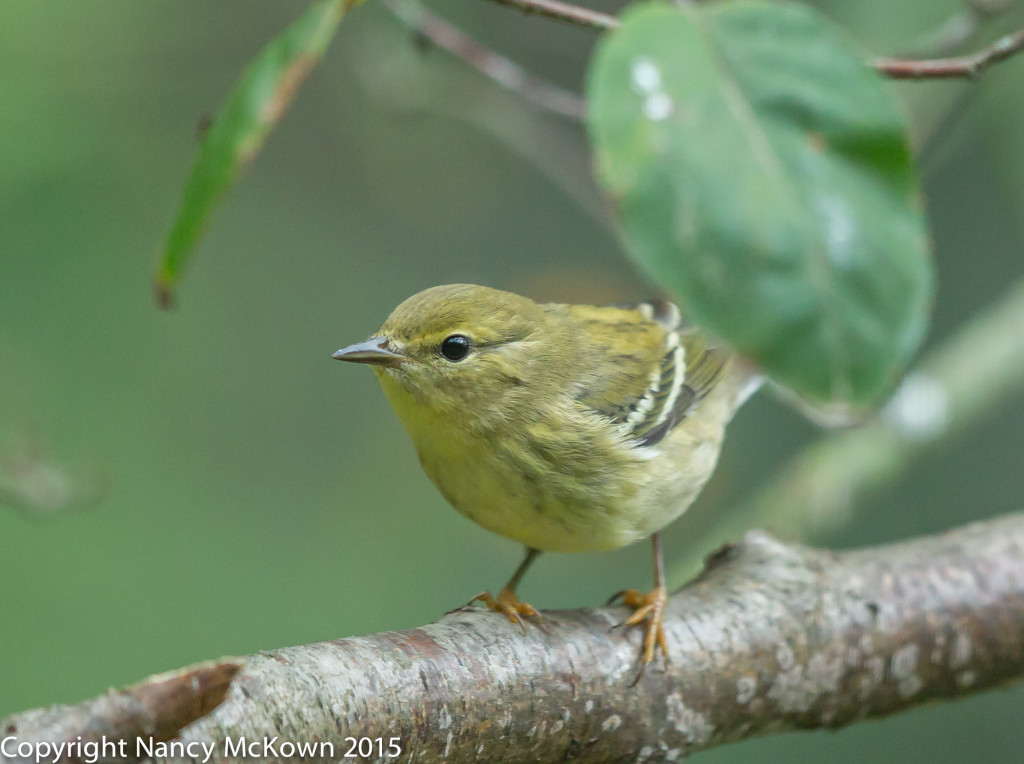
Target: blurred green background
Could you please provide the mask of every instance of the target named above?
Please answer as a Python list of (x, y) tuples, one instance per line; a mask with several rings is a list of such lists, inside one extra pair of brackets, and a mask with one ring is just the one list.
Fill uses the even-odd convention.
[[(0, 5), (0, 459), (34, 447), (102, 477), (102, 494), (86, 508), (51, 515), (0, 508), (0, 715), (43, 704), (71, 702), (193, 661), (428, 622), (485, 588), (500, 588), (520, 557), (517, 546), (481, 530), (449, 509), (418, 467), (412, 447), (370, 372), (331, 361), (331, 351), (368, 335), (403, 298), (430, 285), (465, 280), (561, 301), (616, 302), (648, 295), (605, 226), (597, 221), (580, 128), (527, 106), (437, 50), (418, 48), (387, 11), (371, 2), (353, 14), (262, 154), (216, 216), (171, 312), (155, 309), (148, 278), (193, 156), (198, 122), (215, 109), (248, 60), (308, 4), (265, 0), (147, 2), (11, 0)], [(978, 84), (902, 85), (920, 135), (937, 126), (944, 139), (926, 144), (925, 169), (940, 284), (931, 342), (937, 343), (1024, 274), (1024, 63), (1024, 56), (993, 69)], [(1019, 395), (992, 417), (936, 448), (901, 483), (858, 505), (843, 529), (817, 541), (839, 547), (894, 540), (1021, 508), (1024, 396)], [(1024, 692), (1017, 687), (832, 733), (783, 736), (710, 751), (701, 761), (792, 760), (939, 762), (1000, 760), (1024, 745)], [(734, 421), (718, 473), (693, 512), (705, 525), (764, 481), (817, 432), (798, 412), (761, 394)], [(593, 35), (487, 4), (442, 2), (434, 6), (474, 35), (563, 86), (579, 89)], [(647, 545), (603, 555), (543, 556), (521, 588), (525, 598), (544, 609), (596, 604), (623, 586), (648, 586)], [(870, 2), (822, 5), (876, 53), (903, 52), (958, 9), (955, 1)], [(668, 554), (696, 531), (686, 517), (667, 532)], [(954, 99), (959, 119), (940, 121)]]

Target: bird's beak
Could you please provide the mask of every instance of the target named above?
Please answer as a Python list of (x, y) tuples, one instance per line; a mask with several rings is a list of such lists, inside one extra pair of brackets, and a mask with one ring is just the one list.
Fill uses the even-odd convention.
[(389, 348), (389, 342), (387, 338), (378, 336), (365, 341), (348, 346), (339, 350), (332, 354), (332, 358), (338, 360), (375, 365), (392, 366), (398, 366), (406, 356), (394, 351)]

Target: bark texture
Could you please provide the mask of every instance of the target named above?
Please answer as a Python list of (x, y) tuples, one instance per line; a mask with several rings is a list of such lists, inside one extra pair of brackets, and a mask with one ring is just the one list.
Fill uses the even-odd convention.
[[(80, 705), (28, 711), (0, 722), (0, 733), (25, 741), (96, 739), (101, 735), (168, 735), (182, 727), (178, 741), (215, 743), (211, 762), (227, 761), (225, 739), (258, 744), (277, 737), (263, 754), (274, 759), (286, 743), (330, 742), (334, 746), (306, 759), (340, 760), (352, 745), (348, 738), (398, 738), (402, 756), (369, 759), (425, 762), (518, 761), (658, 762), (678, 760), (695, 751), (753, 736), (795, 729), (833, 727), (995, 687), (1024, 673), (1024, 514), (1018, 514), (899, 544), (841, 553), (784, 544), (758, 531), (710, 556), (701, 575), (672, 596), (666, 628), (672, 663), (652, 666), (633, 687), (640, 632), (609, 631), (626, 613), (621, 607), (551, 612), (525, 635), (495, 613), (463, 609), (422, 628), (288, 648), (184, 671), (182, 683), (169, 674)], [(224, 681), (232, 682), (223, 703), (206, 716), (200, 713), (223, 694)], [(148, 697), (141, 725), (137, 698)], [(206, 681), (195, 680), (196, 670), (208, 672)]]

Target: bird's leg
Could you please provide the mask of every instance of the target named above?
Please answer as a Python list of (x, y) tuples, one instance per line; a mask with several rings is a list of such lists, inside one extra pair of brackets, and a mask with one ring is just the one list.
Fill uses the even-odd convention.
[(539, 554), (539, 550), (528, 547), (522, 561), (506, 585), (499, 593), (496, 598), (491, 595), (489, 591), (484, 591), (469, 601), (470, 605), (478, 601), (482, 602), (487, 608), (503, 614), (513, 623), (519, 623), (525, 634), (524, 618), (531, 617), (542, 620), (537, 610), (527, 603), (520, 601), (514, 592), (526, 571)]
[(667, 663), (668, 651), (663, 628), (664, 613), (667, 602), (660, 537), (659, 532), (651, 536), (654, 568), (654, 589), (647, 594), (634, 590), (624, 590), (617, 593), (609, 600), (610, 604), (621, 597), (625, 605), (633, 608), (635, 612), (616, 627), (636, 625), (646, 620), (647, 624), (640, 661), (640, 674), (642, 675), (644, 668), (654, 660), (656, 648), (660, 649)]

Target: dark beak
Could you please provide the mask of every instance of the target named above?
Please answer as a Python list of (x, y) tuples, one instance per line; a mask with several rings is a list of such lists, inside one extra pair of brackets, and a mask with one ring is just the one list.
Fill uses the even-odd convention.
[(397, 366), (405, 358), (402, 354), (395, 352), (388, 347), (388, 339), (384, 337), (375, 337), (366, 341), (348, 346), (337, 351), (331, 357), (337, 360), (376, 365)]

